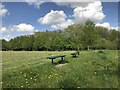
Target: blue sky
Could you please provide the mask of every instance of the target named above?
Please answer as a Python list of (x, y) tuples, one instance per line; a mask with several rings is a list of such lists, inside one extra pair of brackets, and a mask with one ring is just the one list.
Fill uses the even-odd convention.
[(114, 2), (104, 2), (103, 5), (103, 10), (106, 16), (106, 18), (102, 21), (104, 22), (108, 22), (112, 25), (110, 26), (116, 27), (114, 26), (118, 26), (118, 3), (116, 2), (112, 3)]
[[(6, 39), (15, 37), (20, 35), (29, 34), (35, 31), (45, 31), (46, 29), (49, 30), (62, 29), (66, 28), (66, 26), (76, 23), (81, 23), (85, 21), (87, 16), (86, 16), (83, 14), (82, 15), (84, 16), (80, 16), (78, 15), (82, 13), (86, 13), (84, 12), (79, 12), (80, 8), (78, 7), (82, 7), (82, 10), (85, 10), (85, 8), (90, 7), (91, 9), (90, 11), (95, 11), (92, 13), (96, 13), (95, 17), (89, 15), (89, 18), (91, 18), (91, 20), (95, 21), (95, 23), (99, 26), (104, 26), (108, 28), (116, 28), (118, 25), (118, 3), (116, 2), (102, 2), (100, 6), (100, 3), (93, 3), (93, 6), (94, 6), (99, 9), (93, 9), (94, 7), (88, 6), (89, 3), (85, 5), (81, 6), (82, 4), (78, 6), (78, 5), (75, 7), (68, 6), (67, 4), (62, 4), (50, 2), (46, 2), (42, 4), (39, 5), (39, 8), (36, 8), (34, 3), (32, 5), (25, 2), (5, 2), (1, 4), (5, 7), (1, 8), (8, 10), (3, 14), (5, 14), (2, 18), (2, 27), (1, 31), (6, 31), (6, 34), (3, 33), (2, 38)], [(97, 11), (101, 8), (102, 6), (102, 8), (101, 12)], [(26, 29), (31, 28), (31, 32)], [(64, 22), (64, 24), (60, 23), (58, 22)], [(8, 31), (9, 28), (12, 31)], [(23, 32), (25, 28), (26, 30), (25, 32)], [(94, 5), (97, 4), (98, 4), (98, 6)], [(88, 10), (87, 14), (89, 12)], [(17, 29), (19, 30), (14, 30)], [(76, 16), (77, 14), (78, 16)], [(58, 19), (57, 17), (58, 15)], [(57, 15), (54, 15), (55, 14)], [(100, 18), (102, 19), (99, 19)], [(51, 21), (48, 21), (49, 20)]]
[(3, 20), (3, 25), (7, 26), (21, 23), (27, 23), (31, 24), (39, 30), (42, 31), (46, 31), (44, 30), (48, 29), (52, 30), (49, 25), (40, 25), (37, 21), (38, 18), (42, 17), (46, 14), (50, 12), (52, 10), (61, 10), (65, 11), (66, 14), (69, 15), (71, 14), (72, 16), (72, 9), (68, 7), (64, 6), (59, 6), (54, 3), (50, 3), (50, 2), (42, 4), (40, 7), (40, 9), (37, 9), (32, 6), (31, 6), (24, 2), (9, 2), (11, 3), (6, 2), (8, 3), (3, 3), (8, 10), (10, 14), (11, 15), (4, 16), (2, 22)]

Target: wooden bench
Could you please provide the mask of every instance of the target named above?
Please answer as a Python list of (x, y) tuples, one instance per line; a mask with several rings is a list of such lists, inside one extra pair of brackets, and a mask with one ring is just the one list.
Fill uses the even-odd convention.
[(56, 55), (58, 56), (53, 56), (47, 57), (47, 59), (51, 59), (52, 60), (52, 64), (53, 64), (53, 60), (57, 58), (61, 58), (61, 61), (63, 61), (65, 56), (67, 55)]
[(78, 51), (74, 53), (71, 53), (72, 57), (77, 57), (78, 54), (79, 56), (79, 51)]
[(103, 54), (105, 54), (105, 52), (101, 50), (99, 51), (98, 52), (98, 53)]

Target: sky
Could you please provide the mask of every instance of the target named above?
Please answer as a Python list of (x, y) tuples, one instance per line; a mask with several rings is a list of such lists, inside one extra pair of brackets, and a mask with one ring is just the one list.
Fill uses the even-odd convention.
[(62, 30), (70, 25), (75, 24), (81, 24), (85, 23), (88, 19), (92, 21), (97, 25), (95, 26), (101, 26), (105, 27), (109, 29), (114, 29), (118, 30), (118, 2), (102, 2), (98, 0), (97, 1), (91, 2), (81, 2), (77, 3), (73, 2), (42, 2), (38, 1), (34, 2), (3, 2), (0, 6), (0, 17), (2, 17), (2, 25), (0, 28), (0, 38), (4, 39), (9, 40), (12, 38), (22, 35), (28, 35), (38, 31), (42, 32), (48, 30), (50, 31), (55, 30)]

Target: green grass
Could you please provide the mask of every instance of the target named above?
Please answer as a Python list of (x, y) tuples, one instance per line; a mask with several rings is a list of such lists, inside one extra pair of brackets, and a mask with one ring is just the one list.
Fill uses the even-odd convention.
[[(55, 52), (39, 51), (33, 51), (29, 52), (21, 51), (10, 51), (2, 52), (2, 61), (3, 65), (2, 70), (2, 84), (3, 88), (118, 88), (118, 75), (117, 77), (118, 71), (118, 51), (112, 50), (106, 50), (101, 54), (96, 50), (94, 51), (81, 51), (79, 56), (76, 58), (72, 58), (70, 54), (74, 52), (75, 51), (65, 51), (61, 52), (53, 51)], [(51, 64), (51, 60), (45, 58), (52, 55), (58, 55), (62, 54), (66, 54), (67, 55), (65, 58), (69, 63), (66, 65), (59, 67), (55, 67), (55, 66)], [(61, 59), (56, 59), (58, 60), (54, 60), (54, 62), (57, 62)]]

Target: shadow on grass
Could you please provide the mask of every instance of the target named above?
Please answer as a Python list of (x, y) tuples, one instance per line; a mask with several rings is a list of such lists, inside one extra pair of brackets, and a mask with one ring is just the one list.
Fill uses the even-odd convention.
[(67, 60), (61, 60), (57, 62), (52, 63), (54, 64), (52, 65), (57, 65), (69, 63)]

